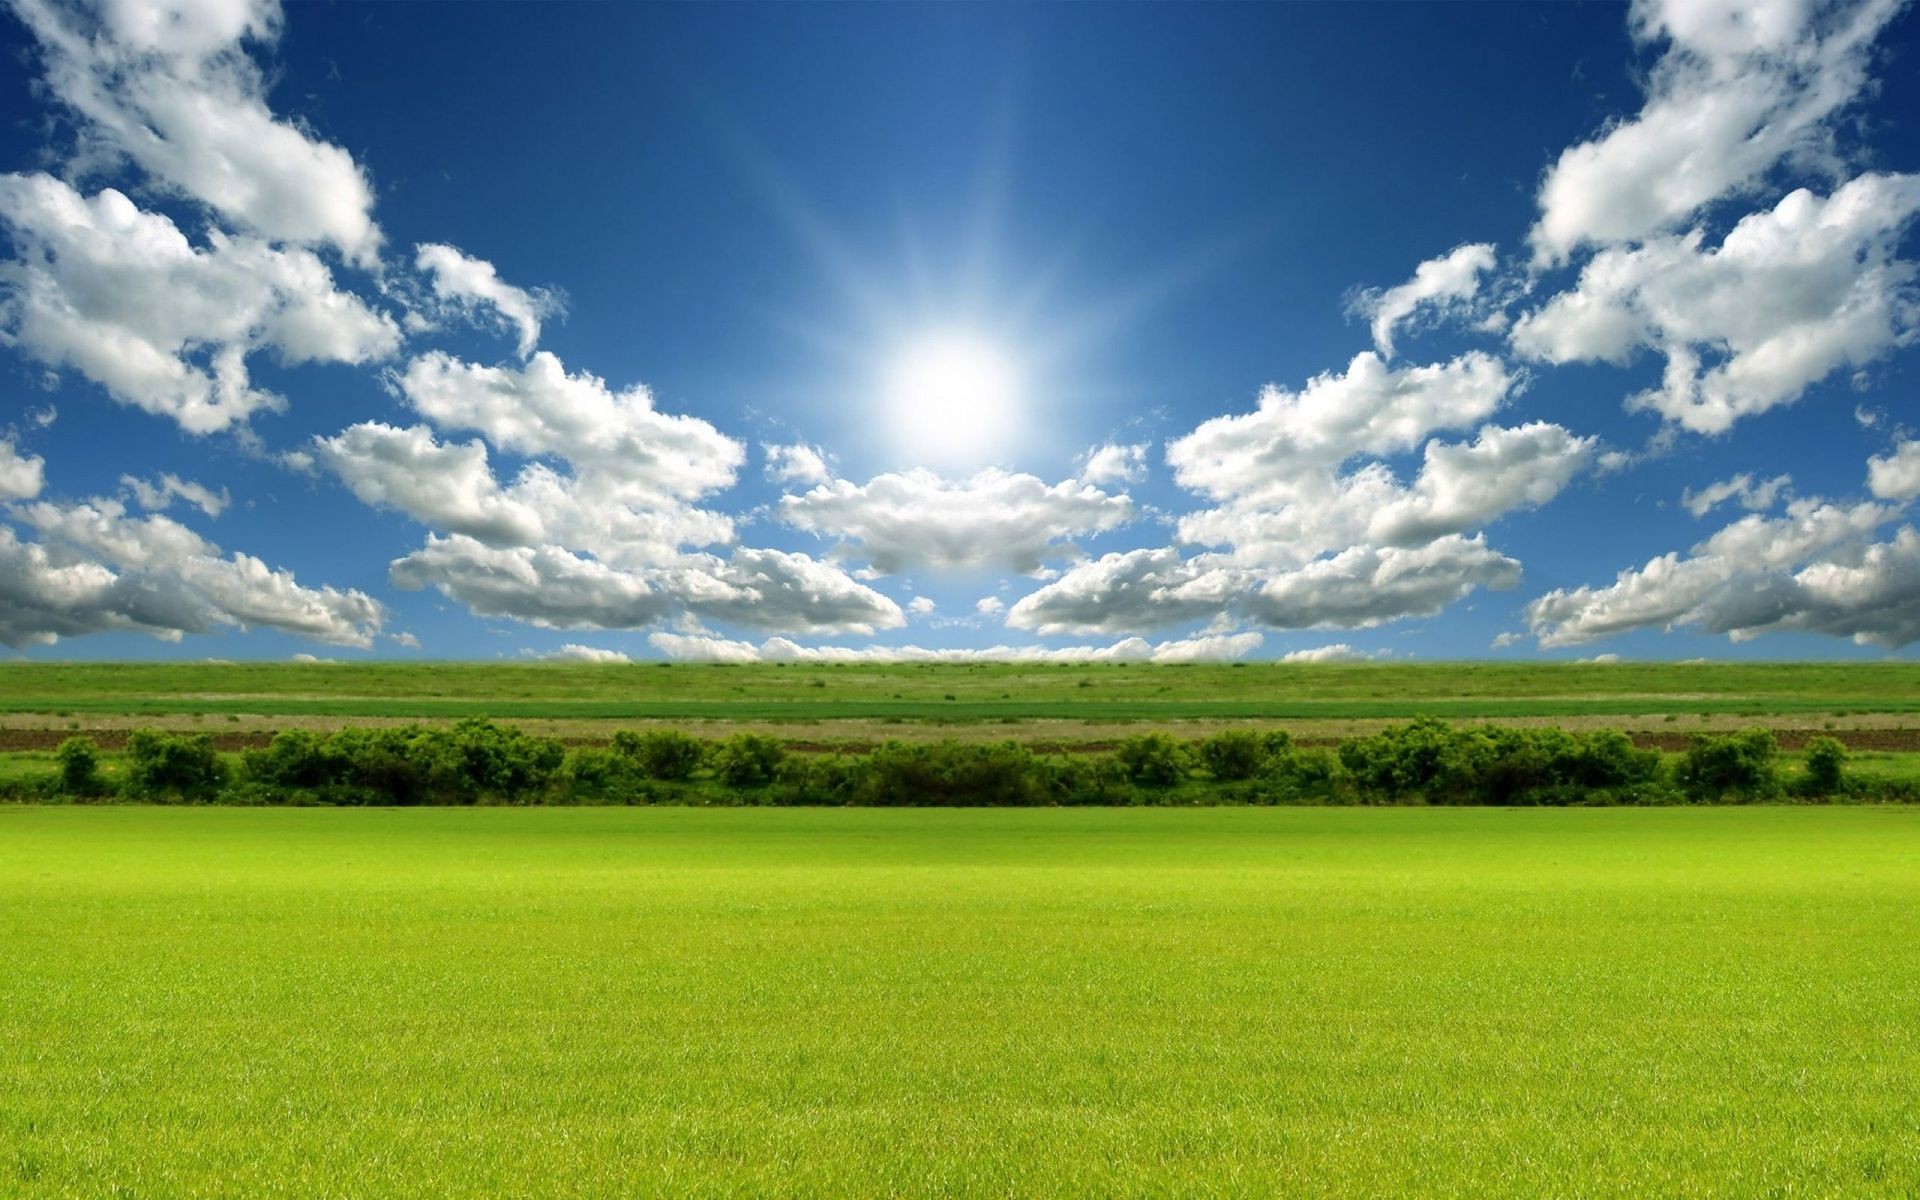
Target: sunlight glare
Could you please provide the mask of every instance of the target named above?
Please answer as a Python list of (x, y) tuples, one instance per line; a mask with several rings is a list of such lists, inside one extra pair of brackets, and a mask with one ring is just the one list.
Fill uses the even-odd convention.
[(975, 467), (988, 465), (988, 458), (1004, 448), (1020, 417), (1020, 378), (1013, 364), (997, 347), (969, 335), (944, 334), (922, 338), (909, 346), (894, 362), (886, 385), (886, 401), (899, 447), (929, 465)]

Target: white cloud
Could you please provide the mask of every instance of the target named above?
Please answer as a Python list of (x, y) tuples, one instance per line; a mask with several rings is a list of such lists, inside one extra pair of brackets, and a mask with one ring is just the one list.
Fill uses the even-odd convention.
[(774, 481), (804, 484), (829, 484), (833, 478), (823, 454), (817, 447), (797, 443), (788, 445), (763, 444), (762, 448), (766, 462), (766, 477)]
[(1432, 615), (1479, 587), (1508, 588), (1518, 583), (1520, 564), (1486, 546), (1483, 539), (1451, 535), (1417, 548), (1356, 546), (1294, 568), (1248, 567), (1224, 555), (1204, 554), (1183, 560), (1173, 547), (1109, 554), (1066, 571), (1061, 578), (1020, 599), (1009, 611), (1006, 624), (1044, 634), (1126, 632), (1230, 615), (1275, 629), (1366, 628), (1410, 616)]
[(184, 480), (171, 473), (162, 473), (157, 480), (151, 481), (131, 475), (123, 475), (120, 481), (141, 507), (150, 511), (159, 511), (169, 507), (177, 498), (198, 509), (210, 518), (218, 518), (232, 502), (225, 487), (216, 491), (197, 482)]
[(165, 516), (131, 517), (117, 500), (98, 499), (65, 505), (43, 502), (14, 506), (10, 516), (41, 531), (43, 542), (22, 542), (11, 527), (0, 526), (0, 643), (13, 647), (51, 644), (60, 638), (111, 630), (143, 631), (172, 640), (221, 626), (273, 629), (317, 641), (364, 648), (370, 645), (386, 618), (383, 606), (360, 591), (304, 587), (290, 574), (243, 553), (229, 554)]
[(1791, 476), (1784, 474), (1756, 483), (1751, 473), (1742, 473), (1727, 480), (1716, 482), (1698, 491), (1687, 489), (1682, 496), (1682, 506), (1696, 518), (1704, 517), (1708, 512), (1722, 504), (1731, 501), (1750, 511), (1764, 511), (1771, 508), (1779, 497), (1791, 487)]
[(575, 643), (567, 643), (550, 653), (540, 656), (549, 660), (598, 664), (625, 664), (631, 662), (630, 656), (622, 652)]
[(524, 360), (538, 343), (542, 319), (557, 312), (559, 307), (555, 294), (543, 289), (522, 289), (501, 281), (492, 263), (468, 256), (451, 245), (430, 242), (416, 247), (415, 268), (429, 275), (434, 297), (473, 320), (490, 308), (497, 318), (515, 331), (517, 352)]
[(1214, 565), (1219, 555), (1184, 559), (1172, 546), (1110, 553), (1068, 569), (1060, 578), (1018, 600), (1008, 613), (1007, 624), (1044, 634), (1117, 633), (1175, 625), (1220, 615), (1246, 588), (1245, 572)]
[(397, 382), (408, 403), (441, 428), (478, 430), (496, 448), (526, 455), (556, 454), (568, 460), (581, 475), (592, 474), (604, 485), (608, 501), (668, 506), (732, 485), (744, 457), (744, 447), (701, 419), (658, 412), (646, 387), (635, 386), (617, 393), (592, 374), (568, 375), (558, 357), (541, 350), (519, 368), (479, 366), (436, 351), (414, 359)]
[(205, 249), (196, 248), (166, 216), (142, 211), (120, 192), (107, 188), (89, 200), (50, 175), (0, 175), (0, 219), (11, 228), (19, 258), (0, 265), (0, 339), (52, 365), (72, 367), (124, 402), (173, 419), (191, 434), (213, 433), (245, 422), (254, 411), (284, 407), (281, 398), (251, 386), (245, 359), (255, 351), (271, 349), (283, 363), (330, 362), (363, 363), (387, 357), (398, 347), (399, 333), (391, 319), (334, 287), (330, 271), (315, 254), (210, 230)]
[(1390, 359), (1394, 353), (1394, 328), (1410, 322), (1424, 309), (1436, 315), (1462, 311), (1479, 291), (1481, 275), (1492, 270), (1496, 262), (1494, 245), (1479, 243), (1459, 245), (1446, 255), (1419, 264), (1412, 279), (1391, 289), (1362, 291), (1355, 301), (1356, 311), (1371, 318), (1371, 333), (1381, 356)]
[(44, 485), (44, 459), (38, 456), (22, 453), (11, 440), (0, 438), (0, 500), (31, 499), (39, 495)]
[(878, 573), (893, 574), (914, 565), (947, 570), (994, 565), (1024, 573), (1036, 572), (1046, 560), (1078, 554), (1067, 539), (1077, 535), (1107, 531), (1131, 521), (1135, 511), (1128, 496), (1109, 494), (1076, 479), (1049, 486), (1034, 476), (987, 469), (966, 480), (950, 481), (924, 469), (878, 475), (862, 486), (841, 479), (782, 499), (777, 510), (780, 521), (797, 529), (842, 540), (841, 554), (863, 556)]
[(1593, 461), (1596, 439), (1574, 436), (1558, 425), (1537, 422), (1515, 428), (1483, 427), (1472, 444), (1428, 442), (1423, 467), (1410, 490), (1376, 510), (1367, 521), (1367, 538), (1377, 544), (1413, 547), (1443, 536), (1475, 529), (1517, 508), (1544, 506)]
[(1720, 434), (1740, 418), (1796, 400), (1808, 387), (1843, 367), (1864, 365), (1913, 340), (1920, 328), (1920, 302), (1914, 295), (1915, 266), (1895, 257), (1902, 233), (1920, 213), (1920, 175), (1869, 175), (1852, 180), (1824, 200), (1805, 189), (1791, 192), (1772, 209), (1743, 217), (1716, 248), (1704, 249), (1702, 233), (1654, 239), (1637, 248), (1602, 250), (1583, 268), (1577, 287), (1518, 320), (1511, 336), (1516, 351), (1547, 362), (1602, 361), (1625, 364), (1640, 347), (1654, 348), (1667, 359), (1663, 383), (1629, 401), (1695, 433)]
[(541, 514), (500, 487), (489, 467), (486, 447), (478, 438), (466, 443), (439, 443), (424, 425), (401, 429), (372, 422), (351, 426), (335, 437), (314, 439), (318, 459), (341, 479), (358, 498), (369, 505), (395, 508), (424, 523), (471, 537), (489, 545), (527, 545), (540, 543), (546, 529)]
[(1901, 6), (1899, 0), (1817, 3), (1806, 0), (1637, 0), (1630, 15), (1633, 32), (1641, 43), (1665, 42), (1665, 51), (1650, 75), (1646, 103), (1634, 118), (1611, 125), (1593, 140), (1566, 149), (1546, 174), (1539, 192), (1540, 218), (1529, 235), (1537, 266), (1563, 262), (1582, 245), (1632, 242), (1668, 230), (1717, 198), (1749, 191), (1776, 165), (1789, 158), (1832, 161), (1831, 121), (1867, 87), (1871, 42)]
[(1130, 483), (1138, 482), (1146, 476), (1147, 443), (1119, 444), (1107, 443), (1090, 450), (1078, 476), (1082, 483), (1093, 485), (1121, 482)]
[(1874, 496), (1883, 500), (1908, 501), (1920, 495), (1920, 439), (1903, 439), (1889, 455), (1872, 457), (1868, 461), (1868, 486)]
[(641, 629), (683, 611), (760, 629), (822, 633), (862, 633), (904, 625), (906, 617), (892, 600), (852, 580), (841, 570), (801, 554), (738, 547), (726, 560), (707, 554), (687, 554), (668, 564), (644, 570), (628, 570), (554, 546), (491, 547), (457, 533), (449, 537), (429, 536), (426, 546), (392, 563), (390, 574), (396, 585), (407, 589), (434, 588), (480, 615), (509, 617), (547, 628)]
[(1393, 369), (1371, 351), (1355, 356), (1344, 374), (1321, 374), (1296, 393), (1270, 386), (1263, 390), (1256, 412), (1214, 418), (1167, 446), (1167, 457), (1181, 485), (1211, 497), (1260, 504), (1270, 497), (1286, 500), (1290, 486), (1304, 472), (1333, 466), (1360, 454), (1382, 455), (1413, 449), (1435, 431), (1471, 427), (1492, 414), (1508, 396), (1514, 382), (1498, 359), (1476, 351), (1442, 364)]
[(15, 0), (13, 8), (40, 41), (48, 86), (82, 121), (82, 154), (125, 155), (169, 190), (204, 203), (227, 219), (275, 240), (304, 244), (331, 243), (354, 262), (371, 267), (377, 260), (382, 236), (371, 215), (373, 192), (366, 175), (343, 148), (320, 140), (292, 122), (277, 120), (265, 104), (265, 80), (241, 43), (270, 44), (282, 28), (280, 9), (272, 0), (165, 0), (153, 4), (114, 0), (94, 8), (42, 0)]
[(649, 643), (669, 657), (681, 661), (730, 662), (821, 662), (846, 663), (929, 662), (957, 663), (988, 662), (1070, 663), (1075, 662), (1188, 662), (1237, 660), (1256, 650), (1264, 640), (1260, 634), (1209, 635), (1155, 644), (1134, 636), (1106, 646), (1043, 647), (1002, 645), (984, 648), (933, 649), (916, 646), (807, 647), (778, 636), (756, 644), (702, 634), (684, 635), (661, 631), (649, 635)]
[(914, 616), (926, 616), (932, 614), (936, 608), (935, 602), (924, 596), (915, 596), (905, 605), (905, 611)]
[(1767, 630), (1801, 628), (1894, 647), (1913, 640), (1920, 620), (1920, 546), (1911, 529), (1903, 528), (1891, 542), (1873, 543), (1874, 531), (1897, 517), (1897, 508), (1870, 503), (1843, 506), (1812, 497), (1791, 501), (1780, 518), (1752, 514), (1734, 521), (1685, 555), (1669, 552), (1636, 569), (1621, 571), (1611, 586), (1553, 590), (1527, 606), (1528, 626), (1543, 646), (1576, 645), (1636, 629), (1688, 627), (1745, 638)]
[(1301, 649), (1285, 653), (1278, 661), (1285, 663), (1336, 663), (1372, 661), (1386, 656), (1385, 652), (1371, 652), (1358, 650), (1346, 643), (1335, 643), (1316, 647)]
[(975, 611), (977, 615), (992, 617), (998, 616), (1005, 612), (1007, 606), (999, 597), (990, 595), (979, 599), (975, 605)]
[(1478, 588), (1509, 589), (1519, 583), (1520, 564), (1485, 545), (1484, 539), (1451, 535), (1416, 548), (1356, 546), (1298, 569), (1266, 574), (1253, 594), (1240, 602), (1239, 609), (1249, 620), (1274, 628), (1369, 628), (1408, 617), (1434, 615)]

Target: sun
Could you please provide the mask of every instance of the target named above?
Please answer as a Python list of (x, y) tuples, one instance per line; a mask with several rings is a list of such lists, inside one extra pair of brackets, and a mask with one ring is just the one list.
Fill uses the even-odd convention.
[(1022, 414), (1022, 376), (1010, 356), (991, 342), (967, 333), (945, 332), (916, 337), (893, 359), (885, 384), (885, 400), (897, 448), (925, 465), (965, 468), (988, 466), (1016, 437)]

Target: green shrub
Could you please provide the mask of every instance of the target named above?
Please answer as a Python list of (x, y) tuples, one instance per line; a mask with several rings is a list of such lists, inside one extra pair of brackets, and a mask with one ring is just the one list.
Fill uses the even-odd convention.
[(931, 744), (888, 741), (857, 762), (852, 771), (851, 801), (860, 805), (1023, 806), (1046, 804), (1053, 800), (1046, 764), (1018, 743), (971, 744), (948, 741)]
[(837, 755), (808, 756), (788, 755), (777, 768), (773, 799), (775, 803), (789, 805), (843, 805), (851, 803), (857, 773), (864, 760)]
[(1259, 803), (1278, 804), (1317, 804), (1333, 803), (1341, 799), (1349, 780), (1338, 757), (1331, 751), (1321, 748), (1289, 749), (1271, 754), (1250, 798)]
[(1155, 787), (1168, 787), (1180, 783), (1187, 777), (1190, 761), (1186, 748), (1171, 736), (1160, 733), (1131, 736), (1123, 740), (1116, 749), (1115, 756), (1128, 780), (1136, 784)]
[(706, 749), (701, 741), (683, 732), (672, 730), (650, 730), (637, 735), (629, 731), (621, 731), (614, 734), (612, 744), (614, 753), (630, 760), (641, 775), (649, 780), (684, 781), (692, 777), (704, 758)]
[(785, 747), (776, 739), (753, 733), (737, 733), (713, 745), (706, 756), (717, 780), (730, 787), (760, 787), (772, 783), (786, 753)]
[(1197, 746), (1199, 760), (1216, 781), (1229, 782), (1251, 779), (1263, 773), (1275, 755), (1284, 753), (1291, 747), (1291, 738), (1283, 731), (1260, 733), (1249, 731), (1224, 731), (1200, 741)]
[(1844, 766), (1848, 756), (1845, 746), (1833, 737), (1819, 736), (1810, 740), (1804, 752), (1805, 773), (1803, 779), (1804, 790), (1809, 795), (1826, 797), (1842, 794), (1846, 789)]
[(134, 730), (128, 737), (126, 748), (128, 759), (127, 789), (131, 794), (148, 799), (176, 798), (197, 801), (211, 800), (228, 779), (228, 768), (215, 749), (210, 734), (175, 735), (148, 728)]
[(1771, 731), (1756, 728), (1729, 735), (1693, 734), (1675, 773), (1676, 782), (1689, 797), (1696, 800), (1718, 800), (1730, 797), (1747, 801), (1767, 799), (1779, 795), (1780, 787), (1775, 762), (1777, 743)]
[(1065, 756), (1050, 763), (1049, 782), (1052, 800), (1055, 804), (1074, 806), (1128, 806), (1142, 803), (1143, 796), (1130, 779), (1120, 762), (1112, 755)]
[(77, 736), (68, 738), (61, 743), (55, 754), (60, 768), (59, 781), (60, 790), (70, 796), (87, 797), (101, 794), (106, 788), (98, 770), (98, 746), (90, 737)]

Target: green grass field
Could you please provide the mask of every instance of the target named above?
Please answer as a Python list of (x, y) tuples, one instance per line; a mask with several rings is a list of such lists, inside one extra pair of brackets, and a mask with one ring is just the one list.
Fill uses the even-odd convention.
[(1914, 1195), (1920, 1185), (1920, 810), (1893, 807), (1612, 810), (283, 810), (0, 807), (0, 1193), (11, 1196), (980, 1195)]
[(1690, 714), (1774, 715), (1920, 712), (1920, 664), (1795, 663), (1791, 664), (1248, 664), (1035, 666), (1018, 664), (850, 666), (632, 665), (0, 663), (0, 712), (59, 714), (249, 714), (286, 717), (456, 717), (763, 721), (880, 720), (980, 721), (1064, 718), (1089, 721), (1392, 718), (1431, 714), (1455, 719)]

